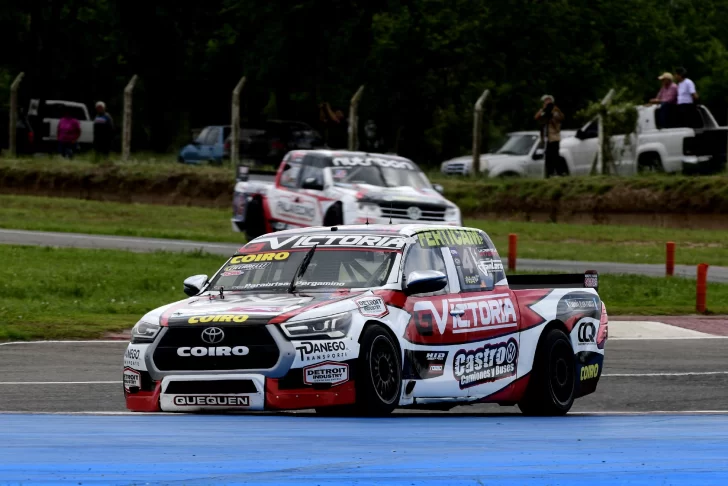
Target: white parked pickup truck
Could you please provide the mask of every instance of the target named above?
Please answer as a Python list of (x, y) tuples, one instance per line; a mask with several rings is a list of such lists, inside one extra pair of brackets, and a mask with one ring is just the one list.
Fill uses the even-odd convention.
[[(506, 141), (498, 150), (493, 153), (484, 154), (480, 156), (479, 172), (490, 177), (508, 177), (512, 176), (531, 177), (544, 177), (544, 152), (538, 131), (519, 131), (509, 133)], [(467, 175), (472, 173), (472, 155), (466, 155), (446, 161), (441, 164), (441, 173), (451, 175)], [(562, 139), (574, 136), (577, 132), (564, 130), (562, 134)]]
[(36, 134), (36, 141), (50, 151), (56, 151), (57, 130), (59, 121), (65, 110), (69, 110), (72, 116), (78, 120), (81, 128), (81, 132), (78, 142), (82, 147), (91, 147), (94, 137), (94, 123), (85, 104), (78, 102), (59, 100), (51, 100), (31, 99), (28, 111), (28, 118)]
[[(719, 127), (709, 110), (702, 105), (698, 105), (694, 129), (672, 123), (663, 128), (658, 126), (658, 106), (646, 106), (638, 107), (638, 124), (636, 133), (631, 136), (631, 147), (625, 147), (625, 135), (617, 135), (613, 136), (614, 158), (618, 173), (627, 175), (645, 171), (668, 172), (677, 172), (690, 169), (696, 165), (717, 166), (725, 161), (725, 127)], [(560, 154), (566, 165), (570, 175), (580, 175), (589, 174), (597, 153), (598, 143), (598, 120), (592, 120), (579, 130), (573, 138), (563, 139), (560, 148)]]

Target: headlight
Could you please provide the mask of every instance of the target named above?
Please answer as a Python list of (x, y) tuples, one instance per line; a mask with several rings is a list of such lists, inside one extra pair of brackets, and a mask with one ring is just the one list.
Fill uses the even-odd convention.
[(143, 321), (139, 321), (132, 329), (131, 334), (131, 343), (135, 344), (140, 343), (151, 343), (159, 332), (161, 327), (159, 325)]
[(352, 320), (351, 313), (348, 312), (326, 317), (287, 323), (283, 323), (281, 327), (283, 331), (289, 338), (294, 339), (302, 338), (313, 339), (341, 338), (347, 336)]
[(377, 217), (381, 214), (379, 205), (372, 203), (358, 203), (358, 210), (362, 215), (372, 217)]
[(446, 220), (454, 220), (459, 218), (459, 209), (456, 207), (450, 207), (446, 209), (445, 214), (444, 216)]

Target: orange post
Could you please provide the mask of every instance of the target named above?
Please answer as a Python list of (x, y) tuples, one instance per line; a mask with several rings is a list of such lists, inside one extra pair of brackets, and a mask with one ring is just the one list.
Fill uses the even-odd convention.
[(670, 277), (674, 275), (675, 253), (675, 242), (666, 242), (666, 276)]
[(707, 282), (707, 273), (709, 265), (702, 263), (697, 266), (696, 302), (696, 309), (698, 313), (706, 313)]
[(517, 234), (509, 234), (508, 257), (508, 271), (515, 271), (516, 269), (517, 242)]

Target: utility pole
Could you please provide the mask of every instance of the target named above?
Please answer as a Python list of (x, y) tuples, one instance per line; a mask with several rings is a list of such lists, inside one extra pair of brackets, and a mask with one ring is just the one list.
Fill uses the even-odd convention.
[(480, 166), (479, 161), (480, 157), (482, 133), (483, 107), (484, 103), (489, 95), (489, 91), (487, 88), (477, 100), (474, 107), (473, 138), (472, 147), (473, 157), (471, 173), (475, 173), (480, 172)]
[(17, 75), (10, 88), (10, 102), (9, 125), (9, 148), (8, 150), (10, 158), (16, 156), (17, 150), (16, 142), (17, 128), (18, 100), (18, 92), (19, 86), (24, 76), (24, 72), (22, 72)]
[(232, 92), (231, 121), (231, 134), (230, 161), (232, 166), (237, 166), (239, 159), (240, 127), (240, 95), (246, 81), (246, 77), (244, 75), (239, 81)]
[(357, 145), (358, 131), (358, 105), (364, 90), (364, 85), (362, 85), (356, 92), (351, 99), (350, 105), (349, 120), (348, 149), (351, 151), (355, 150)]
[(132, 125), (132, 102), (133, 90), (137, 81), (138, 77), (135, 73), (124, 90), (123, 124), (122, 143), (122, 160), (127, 161), (130, 156), (131, 133)]

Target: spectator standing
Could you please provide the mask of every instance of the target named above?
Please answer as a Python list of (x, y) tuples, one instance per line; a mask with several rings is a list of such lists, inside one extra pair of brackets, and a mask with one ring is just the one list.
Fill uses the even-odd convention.
[(66, 108), (64, 110), (62, 118), (59, 120), (57, 130), (57, 139), (59, 146), (59, 153), (65, 158), (72, 159), (76, 149), (77, 142), (81, 134), (81, 127), (79, 121), (73, 117), (70, 110)]
[(382, 138), (378, 135), (377, 130), (377, 126), (373, 120), (368, 120), (365, 125), (364, 130), (365, 133), (364, 148), (365, 151), (370, 152), (381, 153), (384, 148), (384, 142)]
[(666, 72), (657, 78), (661, 81), (661, 87), (656, 96), (656, 97), (650, 100), (649, 104), (657, 104), (661, 106), (657, 111), (657, 116), (658, 128), (666, 128), (670, 125), (669, 120), (673, 110), (673, 106), (677, 104), (678, 94), (678, 90), (677, 86), (673, 81), (673, 74)]
[(94, 120), (94, 140), (93, 144), (97, 162), (101, 156), (107, 159), (110, 153), (114, 130), (114, 125), (113, 120), (106, 110), (106, 106), (104, 102), (98, 101), (95, 106), (96, 110), (96, 116)]
[(560, 109), (555, 105), (555, 98), (551, 95), (544, 95), (541, 99), (543, 106), (536, 114), (534, 119), (542, 125), (541, 132), (541, 139), (545, 146), (545, 174), (547, 178), (553, 175), (562, 175), (563, 169), (561, 166), (559, 153), (561, 136), (561, 124), (564, 120), (564, 116)]
[(687, 72), (685, 68), (681, 67), (676, 70), (675, 79), (677, 82), (677, 88), (678, 94), (677, 99), (678, 109), (682, 126), (695, 127), (695, 117), (697, 113), (695, 108), (695, 104), (698, 99), (698, 96), (695, 85), (691, 79), (687, 78)]
[(327, 128), (325, 132), (327, 145), (332, 148), (341, 149), (346, 149), (348, 146), (348, 124), (344, 114), (340, 109), (334, 112), (329, 103), (326, 102), (320, 105), (320, 109), (322, 116)]

